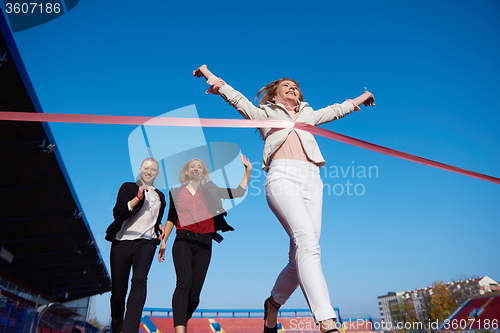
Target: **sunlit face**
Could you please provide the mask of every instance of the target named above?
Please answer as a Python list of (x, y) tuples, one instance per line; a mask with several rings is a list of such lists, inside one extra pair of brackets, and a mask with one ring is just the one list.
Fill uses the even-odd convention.
[(186, 172), (187, 177), (188, 175), (189, 180), (200, 181), (204, 176), (204, 167), (202, 162), (198, 160), (194, 160), (192, 161), (191, 161)]
[(291, 81), (285, 80), (278, 85), (277, 92), (291, 107), (295, 107), (298, 103), (300, 97), (300, 93), (299, 89), (295, 83)]
[(140, 169), (140, 173), (141, 179), (144, 183), (148, 185), (152, 185), (159, 172), (159, 169), (158, 164), (153, 161), (145, 160), (141, 165)]

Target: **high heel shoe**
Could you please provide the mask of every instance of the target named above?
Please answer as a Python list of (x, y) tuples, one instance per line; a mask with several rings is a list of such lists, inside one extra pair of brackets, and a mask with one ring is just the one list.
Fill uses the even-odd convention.
[(280, 306), (276, 306), (271, 299), (271, 297), (270, 297), (266, 299), (264, 303), (264, 333), (277, 333), (278, 329), (278, 328), (277, 324), (275, 327), (271, 328), (266, 326), (265, 323), (266, 318), (267, 320), (268, 313), (267, 309), (267, 305), (270, 304), (276, 309), (279, 310)]

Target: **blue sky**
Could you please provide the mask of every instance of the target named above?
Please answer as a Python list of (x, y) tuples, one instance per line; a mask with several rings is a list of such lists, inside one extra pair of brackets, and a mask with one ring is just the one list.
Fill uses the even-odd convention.
[[(105, 115), (156, 116), (194, 104), (200, 118), (241, 118), (221, 97), (204, 94), (207, 84), (191, 75), (193, 70), (204, 63), (216, 74), (251, 99), (262, 86), (280, 77), (292, 77), (300, 83), (306, 99), (314, 109), (361, 95), (365, 86), (376, 96), (376, 105), (323, 126), (329, 130), (470, 170), (500, 177), (500, 102), (496, 97), (500, 88), (499, 2), (495, 1), (334, 1), (216, 2), (100, 1), (84, 0), (66, 14), (46, 24), (13, 34), (44, 112)], [(325, 186), (322, 235), (321, 239), (323, 267), (333, 305), (339, 307), (343, 317), (379, 317), (377, 295), (431, 285), (436, 280), (448, 281), (465, 276), (480, 275), (500, 280), (500, 266), (494, 262), (500, 249), (500, 185), (390, 157), (322, 138), (317, 138), (327, 165), (321, 170)], [(228, 221), (237, 231), (226, 234), (223, 244), (214, 244), (212, 261), (199, 308), (260, 308), (287, 259), (288, 238), (268, 207), (263, 192), (264, 174), (260, 169), (263, 143), (253, 129), (204, 129), (205, 142), (232, 142), (256, 164), (247, 198), (229, 212)], [(134, 179), (127, 139), (136, 126), (73, 124), (50, 124), (60, 153), (108, 268), (110, 243), (104, 240), (105, 229), (112, 220), (112, 210), (120, 183)], [(146, 306), (170, 308), (176, 279), (170, 255), (164, 263), (155, 262), (150, 271)], [(165, 148), (187, 143), (190, 131), (165, 127)], [(109, 293), (97, 298), (97, 316), (103, 323), (109, 320)], [(284, 307), (307, 308), (299, 289)], [(373, 174), (363, 177), (358, 171), (371, 168)]]

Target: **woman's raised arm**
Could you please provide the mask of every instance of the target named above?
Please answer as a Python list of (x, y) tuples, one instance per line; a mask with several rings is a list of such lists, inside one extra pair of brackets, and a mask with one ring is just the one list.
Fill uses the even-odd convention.
[(208, 80), (213, 74), (209, 71), (206, 65), (205, 64), (201, 66), (194, 71), (193, 70), (193, 75), (196, 77), (203, 77)]
[(241, 159), (246, 169), (245, 170), (242, 181), (240, 182), (240, 186), (244, 189), (246, 189), (248, 185), (251, 173), (252, 167), (252, 165), (248, 158), (245, 155), (241, 154)]
[(362, 104), (366, 106), (373, 106), (375, 105), (374, 101), (375, 99), (373, 94), (368, 91), (366, 91), (361, 95), (352, 100), (358, 106)]
[(202, 65), (193, 72), (194, 77), (204, 77), (210, 86), (210, 88), (205, 92), (217, 95), (221, 95), (223, 99), (236, 109), (245, 119), (266, 119), (266, 116), (265, 112), (254, 105), (242, 94), (231, 87), (222, 80), (209, 71), (206, 65)]

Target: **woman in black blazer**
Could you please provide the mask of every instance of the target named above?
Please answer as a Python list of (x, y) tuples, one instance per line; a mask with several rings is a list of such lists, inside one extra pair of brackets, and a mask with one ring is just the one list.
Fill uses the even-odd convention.
[[(137, 333), (139, 329), (143, 307), (146, 299), (147, 277), (156, 249), (163, 235), (163, 229), (161, 222), (166, 204), (164, 194), (152, 186), (159, 171), (159, 165), (155, 158), (146, 158), (142, 163), (140, 169), (140, 179), (135, 183), (127, 182), (122, 185), (118, 193), (116, 205), (113, 210), (114, 221), (107, 229), (105, 239), (112, 242), (110, 257), (112, 286), (111, 302), (112, 330), (115, 333)], [(130, 293), (126, 305), (127, 309), (124, 319), (125, 307), (125, 300), (128, 287), (128, 281), (131, 267), (133, 272)]]
[(246, 191), (252, 168), (250, 161), (242, 154), (241, 159), (246, 169), (242, 180), (238, 188), (234, 189), (217, 187), (210, 179), (206, 165), (200, 159), (193, 159), (186, 163), (181, 170), (179, 178), (182, 187), (170, 189), (170, 204), (168, 216), (165, 226), (165, 236), (162, 240), (158, 258), (161, 263), (164, 259), (166, 242), (175, 224), (176, 227), (176, 238), (172, 247), (172, 254), (177, 277), (176, 288), (173, 295), (172, 304), (175, 333), (185, 333), (187, 324), (199, 303), (199, 298), (209, 265), (211, 257), (212, 238), (219, 242), (223, 239), (216, 231), (230, 231), (235, 230), (225, 222), (224, 218), (227, 214), (223, 208), (221, 199), (230, 199), (243, 196)]

